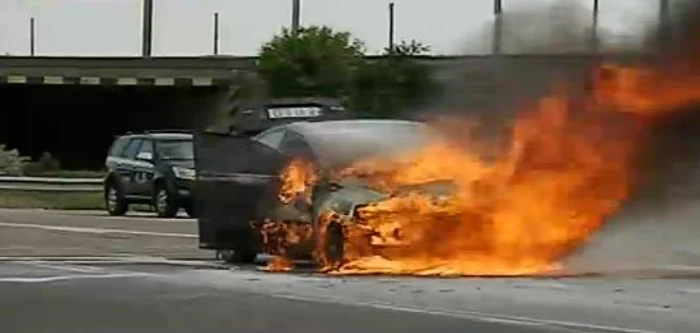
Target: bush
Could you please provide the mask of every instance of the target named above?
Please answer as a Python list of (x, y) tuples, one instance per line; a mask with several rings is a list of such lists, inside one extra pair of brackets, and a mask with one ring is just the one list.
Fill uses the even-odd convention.
[(21, 156), (18, 150), (16, 149), (9, 150), (4, 144), (0, 144), (0, 175), (21, 176), (23, 172), (25, 165), (30, 159), (24, 156)]
[(53, 157), (51, 153), (45, 151), (40, 158), (35, 162), (30, 162), (25, 165), (23, 170), (25, 174), (36, 175), (47, 173), (55, 172), (60, 170), (60, 161)]

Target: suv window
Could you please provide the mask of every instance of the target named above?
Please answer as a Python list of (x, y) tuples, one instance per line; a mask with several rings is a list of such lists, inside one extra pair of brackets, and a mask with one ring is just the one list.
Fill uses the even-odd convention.
[(125, 137), (121, 137), (116, 140), (113, 143), (109, 150), (108, 155), (109, 156), (120, 156), (130, 141), (129, 138)]
[(279, 147), (285, 132), (285, 129), (275, 129), (268, 132), (264, 132), (255, 138), (255, 140), (273, 148), (277, 148)]
[(194, 155), (193, 140), (170, 140), (158, 140), (156, 144), (157, 146), (158, 154), (161, 159), (170, 160), (194, 160)]
[(144, 139), (132, 139), (131, 141), (121, 154), (121, 158), (122, 157), (130, 159), (135, 159), (135, 158), (143, 140)]
[(144, 140), (138, 152), (141, 153), (145, 152), (152, 153), (153, 153), (153, 142), (150, 140)]

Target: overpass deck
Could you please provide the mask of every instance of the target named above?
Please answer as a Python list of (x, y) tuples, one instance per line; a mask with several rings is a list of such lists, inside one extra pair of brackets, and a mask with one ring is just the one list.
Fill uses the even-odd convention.
[[(185, 57), (34, 57), (0, 56), (0, 84), (60, 84), (105, 85), (205, 86), (234, 85), (239, 82), (242, 73), (255, 71), (256, 57), (220, 56)], [(420, 56), (419, 60), (437, 71), (454, 72), (455, 67), (470, 70), (479, 70), (508, 63), (519, 63), (531, 65), (537, 63), (553, 64), (566, 66), (572, 63), (577, 63), (604, 58), (639, 58), (638, 54), (616, 54), (606, 55), (584, 54), (534, 54), (530, 55), (505, 55), (498, 57), (489, 55), (449, 56)], [(381, 56), (368, 56), (369, 61), (385, 58)]]
[(194, 86), (230, 86), (240, 82), (241, 73), (253, 69), (254, 61), (248, 58), (186, 57), (143, 58), (137, 57), (7, 57), (0, 57), (0, 84), (36, 84), (59, 85), (83, 85)]

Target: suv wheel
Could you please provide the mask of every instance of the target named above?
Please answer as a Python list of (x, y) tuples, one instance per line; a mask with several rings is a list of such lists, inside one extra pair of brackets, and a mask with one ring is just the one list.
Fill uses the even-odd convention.
[(158, 186), (155, 191), (153, 200), (153, 204), (157, 213), (158, 217), (166, 218), (170, 218), (176, 216), (178, 208), (175, 204), (175, 200), (165, 186)]
[(185, 210), (187, 214), (190, 218), (197, 218), (196, 211), (194, 208), (193, 204), (190, 204), (185, 207)]
[(114, 216), (121, 216), (125, 215), (128, 210), (128, 205), (121, 190), (118, 185), (111, 181), (105, 188), (104, 199), (105, 197), (105, 206), (107, 211), (109, 215)]

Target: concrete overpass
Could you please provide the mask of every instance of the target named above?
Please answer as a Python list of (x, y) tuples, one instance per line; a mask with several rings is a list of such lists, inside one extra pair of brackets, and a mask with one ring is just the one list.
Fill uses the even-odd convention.
[[(255, 63), (247, 58), (185, 57), (152, 58), (44, 57), (0, 57), (0, 142), (19, 148), (21, 152), (36, 157), (46, 150), (58, 156), (70, 167), (99, 167), (105, 150), (114, 135), (125, 131), (153, 128), (190, 128), (196, 126), (206, 126), (216, 121), (231, 108), (232, 95)], [(80, 165), (87, 155), (94, 157), (84, 166)]]
[[(255, 68), (256, 57), (211, 56), (207, 57), (0, 57), (0, 141), (35, 157), (46, 151), (53, 152), (64, 160), (67, 167), (95, 167), (101, 164), (104, 153), (113, 136), (125, 131), (153, 128), (187, 128), (210, 125), (231, 110), (235, 90)], [(525, 98), (541, 94), (564, 75), (579, 78), (601, 61), (614, 61), (627, 63), (638, 60), (640, 55), (528, 55), (437, 57), (421, 57), (421, 61), (432, 67), (435, 76), (446, 87), (445, 94), (434, 101), (430, 107), (468, 110), (481, 112), (511, 109)], [(369, 57), (371, 61), (382, 57)]]
[(182, 57), (145, 58), (135, 57), (20, 57), (6, 56), (0, 58), (0, 83), (12, 84), (91, 85), (152, 86), (191, 86), (198, 87), (235, 85), (242, 71), (251, 70), (255, 60), (250, 58)]

